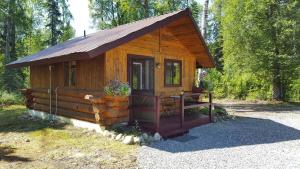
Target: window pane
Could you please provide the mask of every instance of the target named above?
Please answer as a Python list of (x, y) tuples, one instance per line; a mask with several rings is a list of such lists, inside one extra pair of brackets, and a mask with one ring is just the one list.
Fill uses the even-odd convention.
[(72, 61), (71, 63), (70, 72), (71, 76), (70, 79), (70, 85), (72, 86), (76, 86), (76, 61)]
[(145, 64), (146, 65), (145, 68), (145, 74), (147, 81), (146, 79), (145, 86), (146, 86), (148, 87), (144, 87), (148, 90), (153, 90), (154, 88), (154, 65), (152, 60), (147, 60)]
[(133, 62), (133, 70), (132, 74), (133, 72), (132, 81), (132, 87), (134, 90), (138, 90), (142, 89), (142, 78), (143, 80), (142, 73), (142, 63), (137, 62)]
[(174, 71), (173, 76), (173, 84), (179, 85), (180, 83), (180, 75), (181, 77), (180, 72), (180, 64), (177, 62), (176, 61), (173, 65), (173, 73)]
[(166, 84), (171, 85), (172, 85), (172, 73), (173, 75), (172, 70), (172, 63), (171, 62), (167, 62), (166, 64), (166, 68), (165, 71), (166, 69), (165, 75), (166, 73), (166, 77), (165, 78)]
[(76, 65), (76, 61), (73, 61), (69, 62), (64, 62), (64, 86), (68, 87), (72, 86), (76, 86), (76, 74), (77, 76), (76, 71), (77, 67)]
[(165, 84), (168, 85), (180, 85), (181, 83), (181, 61), (173, 60), (165, 60)]
[(64, 86), (69, 86), (69, 62), (64, 62)]

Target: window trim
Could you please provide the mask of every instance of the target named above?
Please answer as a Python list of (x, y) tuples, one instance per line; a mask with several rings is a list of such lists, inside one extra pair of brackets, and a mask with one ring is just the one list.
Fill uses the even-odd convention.
[[(164, 59), (164, 86), (167, 87), (182, 87), (182, 60), (172, 59)], [(180, 67), (180, 83), (178, 84), (168, 84), (166, 83), (167, 71), (167, 63), (179, 63)]]
[[(65, 61), (67, 62), (63, 62), (64, 74), (64, 87), (71, 88), (76, 88), (77, 84), (78, 77), (77, 76), (78, 66), (78, 62), (76, 61)], [(73, 86), (71, 82), (72, 76), (71, 78), (72, 63), (75, 63), (75, 83)], [(67, 71), (68, 75), (67, 84), (66, 83), (66, 71)], [(69, 70), (65, 70), (66, 68)]]

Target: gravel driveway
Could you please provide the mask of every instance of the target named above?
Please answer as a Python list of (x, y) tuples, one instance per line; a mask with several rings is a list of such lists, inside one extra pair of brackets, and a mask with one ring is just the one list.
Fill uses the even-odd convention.
[(156, 168), (160, 169), (165, 168), (167, 169), (174, 168), (182, 169), (189, 168), (193, 169), (198, 168), (208, 168), (233, 169), (237, 168), (246, 169), (260, 168), (267, 169), (287, 168), (288, 169), (300, 169), (300, 107), (294, 106), (277, 105), (241, 104), (232, 104), (226, 107), (236, 115), (238, 119), (215, 123), (206, 125), (192, 129), (187, 135), (165, 141), (157, 142), (150, 146), (143, 146), (140, 150), (138, 160), (139, 168)]

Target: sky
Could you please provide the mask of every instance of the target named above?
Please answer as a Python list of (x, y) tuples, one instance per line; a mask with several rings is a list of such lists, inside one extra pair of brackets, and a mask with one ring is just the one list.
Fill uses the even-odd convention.
[[(83, 36), (84, 32), (85, 29), (86, 31), (86, 33), (89, 34), (95, 32), (96, 30), (91, 27), (92, 25), (92, 20), (89, 15), (89, 10), (88, 8), (89, 0), (69, 0), (70, 8), (70, 10), (73, 16), (72, 26), (74, 27), (76, 32), (75, 36), (77, 37), (79, 36)], [(203, 4), (204, 0), (197, 0), (199, 3)]]

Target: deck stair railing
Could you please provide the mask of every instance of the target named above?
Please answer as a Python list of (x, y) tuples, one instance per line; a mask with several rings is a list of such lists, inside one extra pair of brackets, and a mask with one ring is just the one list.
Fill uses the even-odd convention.
[[(209, 122), (212, 122), (212, 93), (208, 92), (203, 92), (199, 93), (185, 93), (180, 96), (181, 106), (181, 127), (184, 127), (185, 119), (185, 110), (190, 109), (202, 107), (208, 107), (209, 118)], [(208, 102), (199, 101), (198, 99), (202, 94), (207, 94), (208, 96)], [(186, 98), (193, 98), (193, 101), (188, 102), (187, 103)]]

